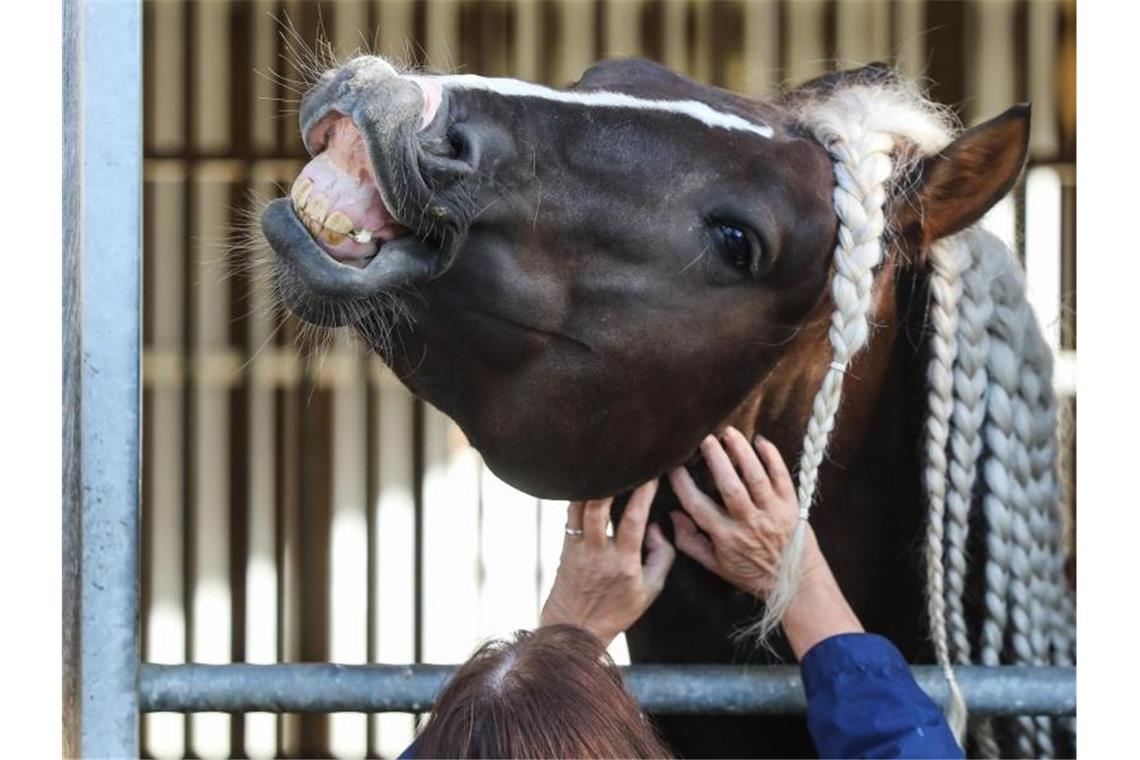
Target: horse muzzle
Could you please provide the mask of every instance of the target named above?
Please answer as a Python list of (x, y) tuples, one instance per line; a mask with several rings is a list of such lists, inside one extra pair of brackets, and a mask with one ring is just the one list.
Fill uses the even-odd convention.
[(438, 143), (446, 112), (441, 88), (428, 77), (402, 77), (383, 59), (364, 55), (325, 75), (302, 99), (300, 123), (305, 146), (312, 158), (294, 182), (289, 197), (270, 202), (261, 216), (262, 230), (278, 258), (278, 285), (285, 304), (302, 319), (325, 327), (349, 324), (360, 309), (343, 308), (440, 275), (450, 264), (456, 244), (456, 216), (437, 193), (442, 169), (449, 179), (464, 173), (465, 165), (424, 149)]

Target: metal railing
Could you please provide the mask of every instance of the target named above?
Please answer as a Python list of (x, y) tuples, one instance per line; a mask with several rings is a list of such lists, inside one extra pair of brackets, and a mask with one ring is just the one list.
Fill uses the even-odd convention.
[[(345, 665), (309, 663), (281, 665), (142, 665), (139, 684), (139, 701), (142, 712), (206, 712), (429, 712), (436, 694), (454, 670), (454, 666), (430, 665)], [(727, 665), (638, 665), (623, 668), (626, 683), (645, 711), (663, 714), (802, 714), (806, 708), (805, 695), (797, 666), (746, 667)], [(1075, 667), (999, 667), (965, 666), (955, 670), (972, 715), (1071, 715), (1076, 710)], [(911, 669), (918, 684), (939, 704), (945, 704), (948, 697), (945, 676), (937, 666), (916, 666)]]
[[(163, 711), (376, 712), (426, 710), (451, 671), (450, 666), (297, 664), (159, 665), (140, 662), (139, 622), (140, 318), (142, 139), (141, 7), (138, 1), (65, 3), (65, 102), (74, 106), (65, 140), (65, 199), (69, 214), (65, 236), (65, 399), (69, 399), (65, 440), (65, 622), (65, 666), (75, 687), (66, 719), (70, 741), (64, 752), (89, 757), (139, 756), (139, 713)], [(805, 709), (802, 685), (794, 667), (642, 666), (626, 668), (627, 683), (645, 709), (665, 713), (800, 713)], [(1075, 669), (1056, 667), (962, 667), (957, 674), (973, 714), (1075, 714)], [(920, 685), (938, 702), (945, 701), (945, 684), (938, 670), (921, 665), (913, 670)]]

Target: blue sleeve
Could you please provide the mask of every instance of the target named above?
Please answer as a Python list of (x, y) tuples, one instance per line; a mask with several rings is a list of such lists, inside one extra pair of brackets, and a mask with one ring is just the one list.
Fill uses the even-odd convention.
[(828, 638), (812, 647), (802, 658), (801, 671), (807, 702), (808, 727), (820, 757), (903, 758), (963, 758), (963, 752), (954, 739), (941, 711), (915, 682), (906, 663), (895, 646), (888, 639), (872, 634), (842, 634)]

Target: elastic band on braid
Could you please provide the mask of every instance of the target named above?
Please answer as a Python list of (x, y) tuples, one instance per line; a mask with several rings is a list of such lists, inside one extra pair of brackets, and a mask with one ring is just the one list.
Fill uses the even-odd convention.
[(806, 522), (816, 493), (819, 473), (840, 404), (845, 371), (852, 357), (866, 345), (869, 333), (868, 316), (871, 306), (874, 269), (883, 260), (883, 237), (886, 227), (884, 208), (893, 171), (890, 155), (896, 144), (892, 135), (867, 129), (874, 121), (874, 101), (846, 100), (843, 108), (822, 108), (812, 126), (816, 137), (831, 155), (836, 183), (833, 199), (839, 223), (830, 296), (834, 304), (828, 335), (834, 353), (820, 388), (815, 397), (801, 455), (797, 493), (801, 516), (783, 551), (774, 589), (767, 599), (763, 616), (749, 631), (763, 640), (778, 625), (798, 588)]
[(927, 570), (927, 611), (930, 623), (930, 633), (936, 659), (943, 670), (950, 692), (947, 719), (956, 738), (961, 742), (966, 722), (966, 705), (952, 668), (947, 634), (944, 560), (944, 524), (946, 503), (948, 462), (946, 457), (954, 399), (954, 366), (958, 343), (958, 307), (963, 289), (962, 274), (971, 263), (963, 240), (955, 237), (936, 241), (929, 250), (931, 306), (928, 315), (931, 328), (930, 357), (927, 374), (929, 386), (928, 413), (925, 422), (925, 448), (926, 460), (923, 476), (928, 502), (928, 517), (924, 552)]

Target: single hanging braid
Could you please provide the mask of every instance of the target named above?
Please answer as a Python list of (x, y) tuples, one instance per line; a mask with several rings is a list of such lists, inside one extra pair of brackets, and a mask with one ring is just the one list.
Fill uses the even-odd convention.
[(958, 238), (968, 257), (967, 267), (962, 273), (962, 291), (958, 303), (958, 340), (954, 372), (952, 425), (949, 438), (948, 474), (950, 485), (946, 498), (945, 596), (947, 633), (950, 646), (950, 659), (956, 664), (967, 665), (972, 663), (971, 643), (965, 610), (965, 589), (968, 570), (967, 546), (970, 513), (979, 476), (978, 463), (983, 448), (982, 429), (985, 419), (985, 401), (988, 378), (985, 361), (989, 351), (988, 327), (993, 311), (993, 303), (978, 255), (978, 247), (970, 245), (969, 234)]
[(764, 614), (753, 630), (763, 640), (775, 629), (793, 598), (798, 586), (806, 520), (817, 489), (818, 474), (838, 412), (845, 370), (852, 357), (867, 344), (874, 269), (883, 258), (882, 237), (886, 227), (884, 208), (893, 168), (890, 155), (895, 145), (891, 135), (867, 129), (868, 114), (847, 112), (835, 119), (816, 122), (815, 137), (825, 146), (833, 161), (836, 183), (833, 198), (839, 222), (830, 295), (836, 308), (832, 313), (828, 335), (834, 355), (815, 398), (803, 445), (797, 491), (800, 518), (783, 552), (777, 581), (767, 600)]
[(931, 305), (929, 319), (933, 329), (930, 340), (928, 413), (925, 424), (925, 442), (926, 464), (922, 473), (928, 504), (928, 519), (925, 541), (927, 610), (935, 656), (944, 673), (951, 696), (947, 718), (955, 737), (961, 742), (966, 727), (966, 705), (953, 671), (947, 630), (945, 585), (946, 519), (948, 469), (947, 450), (950, 439), (950, 425), (954, 407), (954, 366), (958, 353), (959, 307), (963, 291), (963, 274), (972, 262), (963, 239), (955, 236), (936, 241), (929, 252)]
[(819, 101), (809, 100), (802, 104), (802, 119), (831, 156), (836, 185), (832, 196), (839, 224), (830, 293), (834, 307), (827, 336), (832, 350), (831, 361), (814, 400), (803, 442), (798, 471), (797, 497), (800, 518), (783, 551), (774, 588), (769, 595), (761, 618), (748, 629), (762, 641), (777, 627), (798, 587), (806, 522), (817, 493), (820, 470), (840, 406), (844, 376), (851, 359), (868, 344), (875, 268), (883, 261), (886, 226), (885, 207), (890, 190), (907, 167), (896, 164), (892, 157), (905, 153), (930, 154), (949, 143), (949, 122), (945, 114), (923, 99), (915, 86), (896, 79), (889, 86), (861, 84), (838, 89)]

